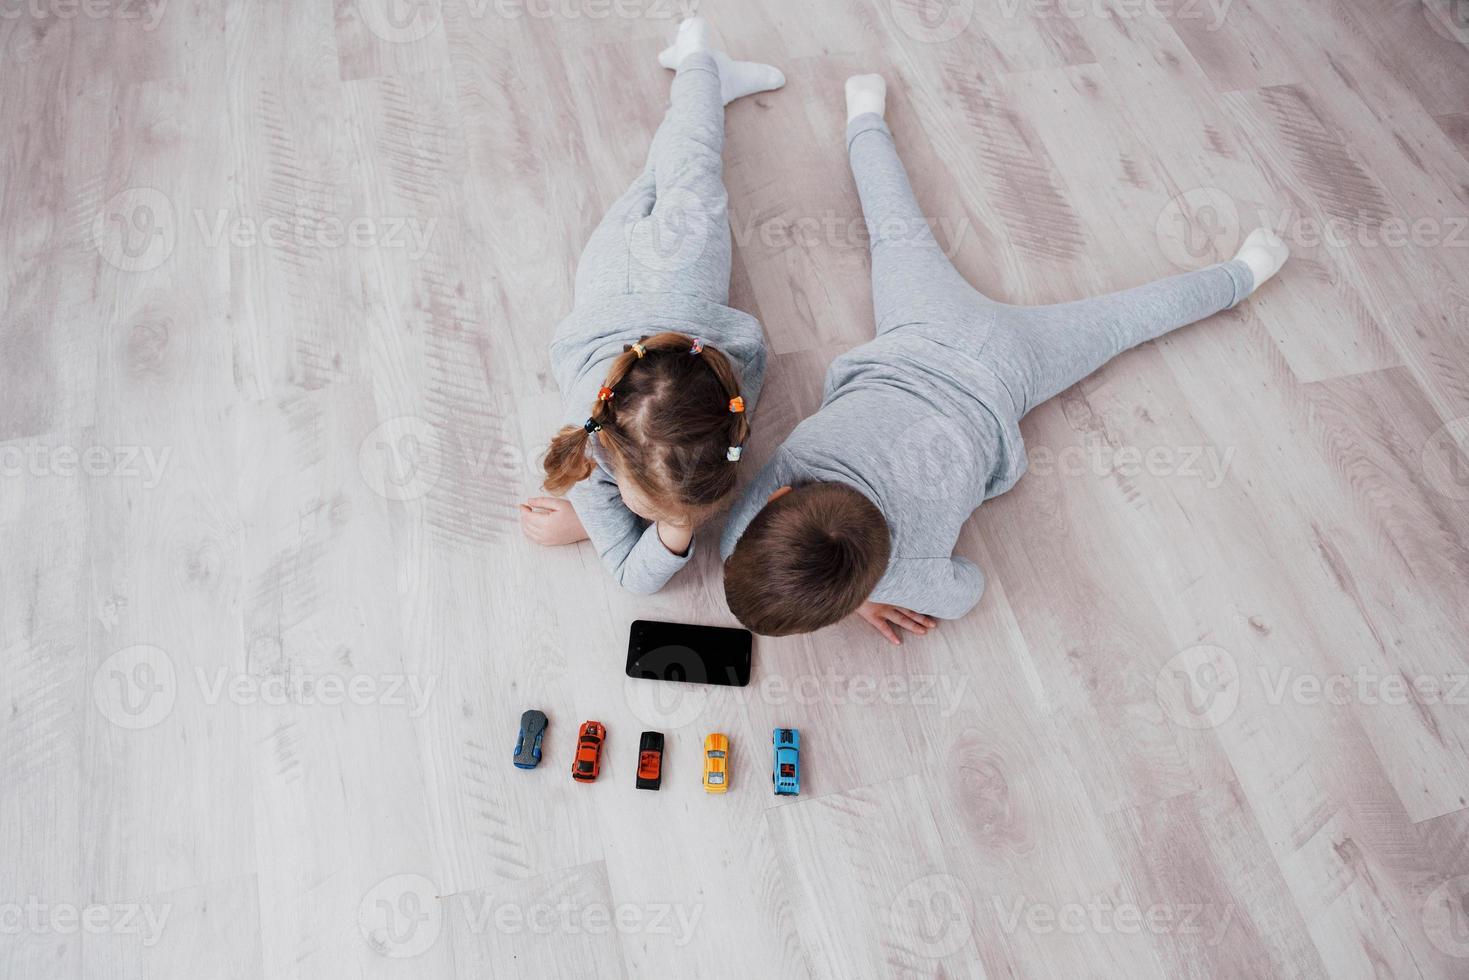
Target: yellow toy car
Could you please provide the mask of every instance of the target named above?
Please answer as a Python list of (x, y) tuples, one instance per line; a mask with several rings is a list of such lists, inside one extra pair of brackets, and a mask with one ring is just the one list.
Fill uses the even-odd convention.
[(706, 737), (704, 745), (705, 751), (703, 785), (707, 793), (724, 793), (728, 790), (729, 780), (728, 736), (720, 733), (711, 733)]

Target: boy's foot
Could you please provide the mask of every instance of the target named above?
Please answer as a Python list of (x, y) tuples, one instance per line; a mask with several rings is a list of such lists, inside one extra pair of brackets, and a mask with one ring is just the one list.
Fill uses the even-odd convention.
[(709, 47), (709, 24), (704, 18), (695, 17), (687, 19), (680, 24), (674, 43), (660, 53), (658, 62), (664, 67), (676, 70), (686, 57), (696, 52), (706, 51), (714, 58), (719, 72), (722, 102), (726, 105), (743, 96), (777, 89), (785, 85), (785, 77), (781, 71), (773, 66), (750, 61), (735, 61), (724, 53)]
[(845, 83), (848, 122), (863, 114), (872, 113), (882, 116), (885, 110), (886, 85), (883, 77), (874, 73), (850, 76)]
[(1275, 232), (1265, 228), (1260, 228), (1250, 232), (1234, 258), (1245, 263), (1251, 270), (1254, 281), (1253, 292), (1279, 271), (1289, 256), (1289, 247)]

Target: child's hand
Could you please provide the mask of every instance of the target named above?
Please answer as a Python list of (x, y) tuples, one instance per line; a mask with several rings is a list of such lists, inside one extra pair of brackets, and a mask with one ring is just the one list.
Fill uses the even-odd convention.
[(521, 527), (526, 537), (535, 543), (545, 546), (553, 546), (571, 544), (587, 539), (588, 535), (571, 504), (564, 499), (548, 497), (535, 497), (519, 505)]
[(891, 626), (896, 625), (916, 635), (923, 635), (937, 626), (937, 621), (931, 617), (901, 607), (867, 600), (857, 610), (856, 615), (873, 627), (894, 645), (902, 643), (898, 633)]

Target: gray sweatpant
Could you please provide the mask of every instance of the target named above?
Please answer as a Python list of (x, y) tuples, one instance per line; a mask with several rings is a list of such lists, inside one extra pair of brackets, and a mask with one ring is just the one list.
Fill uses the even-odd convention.
[(687, 56), (672, 82), (669, 108), (655, 135), (643, 171), (612, 205), (584, 247), (575, 278), (575, 303), (581, 307), (616, 294), (687, 294), (721, 305), (728, 303), (731, 256), (731, 239), (722, 169), (724, 111), (716, 62), (705, 52)]
[(1084, 378), (1122, 351), (1233, 306), (1250, 293), (1254, 277), (1244, 262), (1232, 261), (1098, 297), (1051, 305), (1015, 306), (987, 298), (962, 278), (938, 245), (916, 201), (888, 127), (878, 115), (867, 114), (850, 122), (847, 135), (850, 162), (872, 242), (872, 291), (878, 334), (912, 323), (947, 324), (978, 330), (971, 352), (980, 355), (1007, 388), (1020, 416)]

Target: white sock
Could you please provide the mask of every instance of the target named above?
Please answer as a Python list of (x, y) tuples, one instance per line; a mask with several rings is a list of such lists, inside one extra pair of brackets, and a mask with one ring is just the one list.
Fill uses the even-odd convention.
[(848, 122), (863, 114), (872, 113), (882, 116), (885, 110), (886, 85), (883, 78), (875, 73), (850, 76), (845, 83)]
[(686, 57), (696, 52), (707, 51), (714, 59), (719, 72), (722, 102), (726, 105), (743, 96), (777, 89), (785, 85), (785, 77), (781, 71), (773, 66), (750, 61), (735, 61), (724, 53), (709, 47), (709, 24), (703, 17), (692, 17), (680, 23), (674, 43), (660, 53), (658, 62), (664, 67), (676, 70)]
[(1234, 258), (1246, 263), (1251, 270), (1254, 281), (1253, 292), (1279, 271), (1289, 256), (1289, 247), (1275, 232), (1265, 228), (1258, 228), (1248, 235)]

